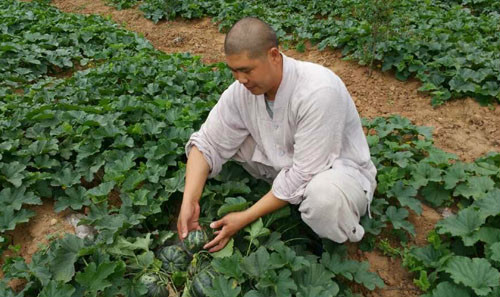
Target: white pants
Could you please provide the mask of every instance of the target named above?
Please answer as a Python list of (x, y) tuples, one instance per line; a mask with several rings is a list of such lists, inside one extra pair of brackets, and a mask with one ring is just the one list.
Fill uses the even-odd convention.
[[(365, 214), (368, 206), (368, 201), (365, 193), (358, 181), (346, 174), (337, 170), (329, 169), (314, 176), (306, 187), (304, 198), (299, 207), (302, 219), (318, 236), (329, 239), (336, 242), (341, 243), (347, 240), (354, 242), (360, 241), (365, 233), (364, 229), (359, 223), (360, 217)], [(257, 178), (263, 179), (271, 183), (278, 173), (274, 168), (251, 160), (256, 145), (254, 140), (249, 136), (232, 159), (239, 162), (251, 175)]]

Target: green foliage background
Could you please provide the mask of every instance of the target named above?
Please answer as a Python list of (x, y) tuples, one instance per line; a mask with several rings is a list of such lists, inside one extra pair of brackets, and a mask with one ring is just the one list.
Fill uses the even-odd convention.
[[(192, 132), (198, 129), (220, 94), (232, 81), (231, 72), (222, 64), (204, 65), (199, 58), (183, 54), (167, 55), (153, 49), (147, 40), (118, 28), (108, 20), (94, 16), (85, 17), (62, 13), (42, 3), (26, 3), (8, 0), (0, 4), (0, 48), (2, 84), (0, 90), (0, 252), (10, 244), (8, 232), (34, 215), (25, 205), (42, 204), (42, 198), (55, 199), (55, 211), (90, 209), (82, 223), (91, 225), (98, 231), (94, 239), (68, 235), (39, 250), (28, 264), (20, 257), (6, 258), (3, 268), (5, 276), (0, 282), (0, 296), (143, 296), (148, 291), (139, 278), (150, 272), (179, 290), (192, 285), (190, 272), (172, 273), (164, 271), (154, 253), (162, 246), (176, 242), (172, 227), (182, 195), (185, 162), (184, 145)], [(500, 154), (491, 154), (467, 164), (433, 146), (430, 128), (414, 126), (406, 118), (393, 117), (364, 120), (373, 159), (378, 169), (378, 187), (372, 206), (373, 218), (364, 217), (362, 223), (368, 234), (359, 247), (365, 249), (385, 247), (402, 257), (409, 270), (414, 272), (417, 285), (429, 296), (446, 296), (450, 291), (459, 296), (498, 296), (500, 288), (500, 260), (498, 243), (500, 239)], [(215, 255), (199, 254), (190, 264), (206, 259), (216, 275), (212, 287), (205, 292), (209, 296), (321, 296), (352, 295), (350, 286), (355, 282), (370, 290), (383, 286), (382, 279), (368, 271), (368, 264), (347, 259), (345, 247), (320, 240), (302, 223), (296, 209), (288, 207), (253, 223), (237, 235), (225, 251)], [(253, 179), (235, 164), (229, 163), (220, 175), (208, 183), (203, 193), (202, 217), (205, 224), (229, 211), (244, 209), (269, 189), (269, 185)], [(409, 243), (416, 230), (408, 220), (410, 211), (420, 215), (422, 201), (435, 207), (456, 206), (458, 213), (440, 221), (429, 237), (429, 246), (411, 247)], [(24, 278), (27, 282), (22, 292), (14, 292), (6, 285), (11, 278)], [(56, 77), (68, 70), (77, 70), (75, 64), (88, 68), (65, 78)], [(233, 4), (226, 6), (258, 10), (260, 5)], [(401, 243), (401, 247), (391, 248), (382, 236)], [(283, 21), (282, 37), (288, 36), (285, 29), (293, 24)], [(109, 203), (109, 195), (119, 196), (119, 203)], [(327, 3), (311, 1), (318, 10)]]

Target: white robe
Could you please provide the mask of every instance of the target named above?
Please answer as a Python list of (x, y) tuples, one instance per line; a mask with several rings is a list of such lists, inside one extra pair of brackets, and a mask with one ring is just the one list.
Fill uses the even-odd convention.
[(236, 80), (223, 94), (198, 132), (193, 133), (186, 145), (186, 155), (194, 144), (199, 149), (210, 166), (210, 177), (216, 176), (225, 162), (235, 156), (247, 137), (252, 137), (256, 144), (251, 161), (263, 165), (261, 175), (272, 179), (272, 192), (278, 198), (293, 204), (299, 204), (303, 200), (306, 187), (314, 176), (329, 169), (341, 172), (350, 176), (359, 183), (366, 194), (368, 206), (372, 199), (376, 184), (376, 169), (371, 159), (369, 149), (356, 108), (344, 84), (338, 76), (328, 69), (317, 64), (295, 60), (283, 55), (283, 77), (275, 98), (273, 119), (269, 116), (263, 95), (254, 95)]

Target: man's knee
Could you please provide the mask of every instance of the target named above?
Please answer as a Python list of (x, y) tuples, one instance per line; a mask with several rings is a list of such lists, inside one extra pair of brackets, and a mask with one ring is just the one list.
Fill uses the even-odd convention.
[(339, 198), (340, 190), (328, 179), (328, 175), (324, 172), (318, 174), (310, 181), (306, 187), (304, 195), (304, 199), (303, 204), (307, 206), (314, 208), (315, 212), (325, 212), (334, 213), (340, 210), (342, 204)]
[(321, 237), (325, 237), (337, 242), (343, 242), (347, 240), (354, 241), (359, 241), (362, 237), (364, 233), (364, 229), (359, 224), (359, 218), (364, 212), (363, 208), (366, 208), (366, 204), (363, 191), (356, 183), (340, 173), (329, 170), (315, 176), (309, 183), (306, 188), (303, 200), (299, 208), (303, 220), (307, 224)]

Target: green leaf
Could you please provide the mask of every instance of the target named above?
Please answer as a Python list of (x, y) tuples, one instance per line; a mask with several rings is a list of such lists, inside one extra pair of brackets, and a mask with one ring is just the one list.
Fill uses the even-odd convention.
[(418, 192), (414, 187), (410, 185), (408, 186), (404, 185), (402, 181), (397, 181), (391, 189), (387, 193), (387, 197), (396, 197), (396, 198), (402, 206), (406, 206), (413, 210), (416, 213), (420, 215), (422, 211), (422, 207), (420, 201), (415, 198)]
[(500, 215), (500, 189), (495, 189), (491, 191), (484, 197), (475, 201), (471, 206), (478, 210), (480, 216), (485, 219), (491, 216), (496, 216)]
[(243, 230), (249, 234), (248, 236), (243, 237), (251, 242), (259, 242), (255, 240), (260, 237), (269, 235), (270, 234), (270, 230), (269, 229), (264, 227), (263, 224), (262, 218), (260, 218), (254, 222), (249, 226), (248, 226)]
[(106, 279), (112, 274), (113, 274), (117, 266), (117, 262), (107, 262), (101, 263), (97, 266), (95, 262), (91, 262), (88, 266), (86, 266), (83, 272), (77, 272), (75, 279), (78, 283), (86, 288), (87, 292), (91, 292), (96, 293), (103, 290), (108, 287), (112, 286), (111, 280)]
[(485, 196), (487, 192), (493, 190), (495, 185), (494, 181), (490, 177), (486, 176), (472, 176), (468, 178), (466, 183), (459, 184), (455, 189), (453, 196), (457, 196), (461, 195), (467, 198), (472, 198), (476, 200)]
[(104, 182), (97, 186), (87, 191), (88, 194), (92, 196), (99, 197), (107, 196), (115, 186), (115, 182), (113, 181), (109, 182)]
[(425, 292), (429, 289), (431, 285), (428, 279), (427, 275), (427, 271), (421, 269), (419, 278), (413, 280), (414, 284), (418, 286), (421, 290)]
[(0, 232), (10, 230), (14, 230), (17, 224), (24, 223), (28, 222), (30, 218), (36, 215), (35, 211), (25, 209), (21, 209), (18, 211), (16, 211), (10, 207), (5, 207), (0, 210)]
[(500, 242), (497, 242), (490, 245), (487, 245), (487, 258), (498, 263), (500, 263)]
[(411, 171), (413, 179), (411, 183), (415, 188), (419, 188), (427, 185), (429, 181), (441, 182), (442, 178), (441, 175), (443, 170), (434, 167), (427, 163), (420, 162)]
[(74, 210), (80, 210), (83, 206), (87, 206), (91, 204), (91, 201), (87, 195), (86, 189), (80, 186), (75, 186), (77, 187), (72, 187), (65, 190), (65, 196), (58, 196), (56, 202), (54, 206), (54, 211), (58, 212), (62, 211), (69, 207)]
[(52, 186), (62, 186), (63, 188), (64, 189), (80, 183), (80, 179), (83, 176), (74, 170), (68, 167), (66, 167), (53, 176), (51, 183)]
[(336, 254), (332, 254), (324, 252), (321, 259), (321, 264), (336, 275), (340, 275), (344, 277), (349, 280), (353, 280), (353, 276), (356, 272), (358, 268), (359, 262), (352, 260), (342, 260), (340, 255)]
[(57, 247), (51, 256), (50, 269), (53, 274), (55, 280), (64, 282), (65, 283), (70, 281), (73, 277), (75, 273), (75, 269), (74, 265), (78, 258), (80, 250), (82, 250), (84, 246), (82, 239), (79, 238), (71, 234), (65, 235), (65, 237), (58, 241)]
[(230, 197), (226, 198), (224, 204), (218, 209), (217, 214), (220, 218), (221, 217), (228, 213), (237, 211), (241, 211), (247, 208), (250, 203), (251, 202), (245, 201), (247, 200), (242, 197), (238, 196), (239, 197)]
[(491, 266), (491, 265), (485, 258), (469, 258), (460, 256), (452, 257), (445, 268), (445, 271), (450, 274), (452, 279), (457, 283), (461, 283), (468, 287), (472, 288), (477, 295), (484, 296), (490, 293), (493, 287), (498, 287), (500, 282), (500, 272)]
[(386, 211), (385, 215), (386, 215), (388, 221), (392, 224), (394, 229), (403, 229), (410, 233), (413, 236), (415, 236), (415, 230), (413, 225), (406, 220), (405, 220), (408, 216), (409, 214), (407, 210), (403, 208), (399, 208), (399, 209), (393, 206), (389, 206)]
[(453, 283), (452, 283), (445, 281), (444, 282), (440, 282), (437, 286), (432, 292), (432, 294), (426, 294), (421, 297), (472, 297), (467, 290)]
[(479, 240), (479, 228), (485, 223), (485, 219), (481, 217), (479, 213), (475, 210), (471, 208), (467, 208), (462, 210), (456, 215), (451, 216), (437, 223), (436, 226), (438, 229), (438, 233), (442, 234), (446, 233), (450, 233), (451, 235), (461, 237), (463, 241), (466, 246), (471, 246)]
[(149, 247), (151, 243), (150, 233), (146, 233), (145, 237), (135, 237), (132, 239), (128, 240), (122, 236), (118, 236), (114, 242), (113, 245), (107, 248), (107, 252), (114, 255), (123, 256), (133, 256), (137, 253), (134, 252), (138, 250), (141, 251), (149, 251)]
[(297, 256), (296, 252), (289, 247), (284, 244), (280, 244), (275, 246), (274, 251), (270, 256), (270, 263), (273, 268), (279, 268), (286, 267), (293, 271), (298, 271), (305, 266), (310, 264), (305, 258), (301, 256)]
[(278, 275), (274, 270), (270, 270), (264, 275), (260, 279), (256, 286), (258, 288), (271, 288), (274, 293), (276, 297), (286, 297), (291, 296), (290, 290), (296, 290), (297, 287), (294, 281), (291, 277), (291, 272), (288, 269), (280, 270)]
[(458, 183), (461, 182), (465, 181), (467, 179), (467, 175), (465, 172), (465, 166), (462, 162), (458, 162), (449, 167), (444, 176), (443, 179), (445, 183), (445, 189), (449, 190), (455, 188)]
[(154, 262), (155, 258), (154, 253), (151, 251), (147, 251), (137, 256), (137, 263), (139, 267), (139, 269), (144, 270), (148, 269)]
[(319, 296), (323, 297), (330, 296), (336, 296), (339, 291), (339, 287), (336, 282), (332, 281), (333, 274), (324, 268), (321, 264), (316, 263), (312, 263), (301, 270), (293, 273), (293, 277), (297, 285), (298, 292), (296, 296)]
[(215, 252), (211, 253), (212, 257), (217, 258), (231, 257), (229, 256), (233, 255), (233, 252), (234, 240), (232, 237), (230, 240), (222, 250)]
[(357, 270), (354, 274), (354, 281), (364, 286), (368, 289), (373, 291), (376, 287), (380, 288), (384, 288), (384, 283), (382, 279), (375, 273), (369, 271), (369, 266), (370, 266), (368, 262), (362, 262), (357, 266)]
[(65, 284), (62, 282), (51, 280), (48, 284), (48, 285), (43, 287), (43, 288), (38, 296), (41, 297), (66, 297), (71, 296), (75, 292), (75, 288), (69, 284)]
[(205, 287), (205, 293), (210, 297), (222, 297), (220, 296), (229, 297), (236, 297), (240, 294), (241, 290), (236, 281), (230, 279), (228, 280), (222, 276), (218, 274), (212, 281), (212, 287)]
[(220, 258), (216, 258), (212, 261), (212, 265), (215, 270), (220, 273), (224, 275), (235, 279), (241, 282), (244, 281), (243, 272), (240, 266), (242, 259), (241, 255), (238, 252), (228, 257)]
[(437, 207), (443, 205), (443, 204), (451, 199), (451, 192), (448, 190), (444, 189), (442, 185), (439, 183), (431, 182), (421, 190), (421, 193), (425, 200), (431, 204), (432, 206)]
[(42, 203), (41, 199), (32, 192), (26, 192), (26, 187), (23, 186), (16, 189), (8, 188), (3, 189), (0, 193), (0, 208), (9, 207), (15, 210), (20, 210), (23, 204), (36, 205), (41, 205)]
[(449, 153), (443, 151), (435, 148), (432, 149), (428, 151), (429, 155), (429, 156), (422, 161), (426, 162), (431, 163), (438, 166), (447, 165), (449, 165), (450, 161), (451, 160), (455, 160), (459, 158), (456, 155)]
[(5, 180), (6, 180), (16, 187), (20, 187), (25, 176), (23, 173), (26, 167), (26, 166), (16, 161), (9, 163), (0, 163), (0, 178), (4, 176)]
[(244, 258), (241, 264), (241, 267), (244, 272), (255, 278), (259, 278), (259, 276), (264, 274), (268, 270), (270, 266), (270, 256), (268, 252), (264, 247), (260, 247), (257, 251), (252, 253), (248, 256)]

